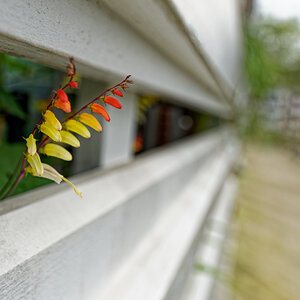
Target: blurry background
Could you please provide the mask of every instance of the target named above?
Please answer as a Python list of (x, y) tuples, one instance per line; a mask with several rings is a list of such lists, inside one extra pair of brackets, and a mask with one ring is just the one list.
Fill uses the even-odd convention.
[[(300, 1), (280, 1), (258, 0), (256, 1), (247, 1), (247, 13), (243, 23), (245, 60), (244, 68), (248, 93), (247, 105), (236, 115), (238, 127), (243, 143), (243, 160), (238, 175), (240, 184), (232, 220), (228, 228), (229, 235), (226, 241), (221, 266), (217, 267), (212, 266), (204, 255), (200, 256), (198, 268), (202, 273), (217, 279), (218, 283), (214, 289), (210, 299), (247, 299), (251, 300), (266, 299), (275, 300), (284, 299), (297, 300), (300, 294), (299, 272), (300, 256), (299, 244), (300, 214), (300, 104)], [(214, 223), (204, 240), (207, 244), (202, 253), (219, 244), (217, 232), (218, 224)]]

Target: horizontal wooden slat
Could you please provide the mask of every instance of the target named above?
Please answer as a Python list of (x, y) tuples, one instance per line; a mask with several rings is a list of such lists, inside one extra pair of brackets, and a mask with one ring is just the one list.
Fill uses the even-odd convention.
[(134, 30), (125, 23), (116, 15), (100, 2), (76, 0), (70, 1), (7, 0), (1, 3), (0, 20), (0, 51), (21, 56), (57, 68), (64, 69), (69, 56), (73, 56), (78, 64), (79, 70), (83, 75), (101, 80), (115, 80), (126, 74), (132, 74), (136, 82), (136, 88), (145, 91), (155, 91), (178, 101), (216, 113), (226, 115), (230, 109), (224, 105), (218, 94), (210, 90), (205, 86), (210, 84), (202, 83), (211, 76), (203, 70), (201, 74), (202, 82), (181, 68)]
[[(93, 172), (74, 180), (84, 194), (84, 199), (80, 199), (68, 186), (53, 186), (40, 189), (0, 204), (3, 212), (21, 198), (27, 205), (0, 216), (0, 242), (1, 246), (0, 257), (0, 298), (7, 299), (60, 299), (64, 297), (68, 299), (88, 299), (99, 292), (113, 273), (128, 256), (160, 216), (165, 212), (176, 196), (192, 178), (203, 162), (223, 147), (229, 137), (225, 130), (216, 132), (188, 140), (153, 154), (148, 154), (129, 165), (104, 174)], [(31, 202), (35, 199), (40, 201)]]
[(235, 0), (212, 0), (208, 1), (186, 0), (166, 0), (164, 1), (174, 2), (179, 14), (181, 14), (187, 23), (192, 34), (198, 42), (198, 46), (210, 63), (210, 64), (222, 81), (224, 86), (228, 88), (231, 92), (241, 84), (243, 65), (243, 47), (242, 18), (241, 1)]
[[(237, 182), (236, 178), (232, 176), (228, 176), (224, 184), (221, 192), (212, 210), (207, 218), (202, 231), (202, 239), (200, 242), (194, 265), (201, 265), (208, 269), (209, 268), (216, 270), (218, 269), (223, 252), (229, 225), (232, 215), (237, 186)], [(212, 297), (214, 285), (218, 280), (215, 275), (209, 272), (193, 268), (181, 300), (205, 300), (216, 299)], [(223, 285), (223, 282), (218, 282)]]
[[(212, 90), (221, 97), (221, 94), (213, 78), (207, 69), (204, 63), (196, 54), (179, 24), (163, 1), (141, 0), (125, 0), (121, 1), (115, 0), (103, 0), (114, 12), (117, 15), (128, 23), (138, 31), (172, 60), (174, 64), (180, 66), (180, 68), (187, 71), (193, 76)], [(202, 6), (206, 6), (204, 2)]]
[[(150, 231), (143, 239), (137, 249), (134, 249), (115, 276), (107, 283), (102, 292), (92, 299), (106, 300), (110, 299), (131, 300), (179, 300), (186, 282), (189, 275), (194, 269), (194, 255), (198, 246), (199, 236), (206, 217), (217, 199), (219, 193), (222, 188), (224, 180), (228, 175), (228, 171), (231, 167), (233, 154), (228, 148), (224, 151), (222, 150), (216, 155), (211, 156), (196, 173), (187, 185), (169, 205), (167, 210), (159, 219)], [(210, 176), (206, 176), (208, 168)]]
[(159, 49), (173, 60), (174, 64), (179, 65), (182, 69), (186, 70), (201, 82), (205, 84), (217, 93), (222, 100), (230, 102), (231, 97), (239, 79), (242, 66), (242, 59), (241, 54), (242, 48), (240, 19), (241, 15), (238, 1), (234, 0), (229, 0), (225, 3), (223, 0), (203, 1), (201, 2), (193, 0), (182, 1), (164, 0), (157, 1), (141, 0), (102, 0), (119, 16), (131, 25), (154, 44)]

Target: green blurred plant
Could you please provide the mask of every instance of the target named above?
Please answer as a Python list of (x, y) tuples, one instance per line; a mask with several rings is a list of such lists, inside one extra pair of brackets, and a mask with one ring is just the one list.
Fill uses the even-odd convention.
[(300, 91), (299, 87), (300, 77), (300, 53), (298, 45), (299, 43), (300, 31), (298, 22), (294, 19), (283, 21), (277, 21), (273, 19), (265, 19), (261, 17), (250, 20), (246, 23), (244, 32), (245, 46), (245, 70), (250, 89), (249, 94), (250, 99), (248, 103), (248, 108), (246, 111), (246, 136), (257, 137), (257, 134), (261, 134), (264, 130), (261, 123), (259, 112), (263, 100), (267, 99), (268, 95), (272, 90), (281, 89), (286, 89), (296, 93)]
[(17, 100), (4, 86), (4, 79), (8, 71), (16, 73), (23, 76), (29, 73), (30, 71), (29, 65), (25, 63), (25, 61), (18, 59), (18, 58), (6, 55), (7, 54), (0, 53), (0, 114), (5, 115), (9, 115), (17, 117), (24, 120), (26, 117), (26, 115), (19, 104)]
[(248, 81), (250, 85), (250, 97), (255, 100), (260, 100), (264, 99), (269, 91), (275, 88), (283, 87), (295, 90), (299, 90), (298, 86), (300, 79), (300, 54), (298, 45), (299, 41), (300, 33), (298, 22), (294, 19), (286, 21), (264, 20), (263, 19), (258, 22), (249, 22), (245, 28), (245, 48), (246, 53), (245, 68)]

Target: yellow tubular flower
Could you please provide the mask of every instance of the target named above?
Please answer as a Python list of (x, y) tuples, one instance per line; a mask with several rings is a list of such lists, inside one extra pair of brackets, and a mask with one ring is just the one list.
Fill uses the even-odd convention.
[(62, 175), (58, 172), (51, 166), (47, 164), (43, 163), (44, 170), (44, 174), (43, 172), (42, 177), (49, 179), (56, 182), (59, 185), (62, 180)]
[(26, 143), (28, 154), (32, 156), (33, 155), (36, 153), (36, 140), (31, 133), (27, 139), (25, 139), (26, 141)]
[(75, 193), (81, 197), (82, 199), (82, 194), (77, 188), (74, 184), (64, 177), (62, 177), (63, 180), (71, 185), (74, 189)]
[(63, 160), (70, 161), (72, 160), (72, 156), (71, 153), (61, 146), (60, 145), (54, 144), (49, 143), (44, 146), (44, 152), (47, 156), (51, 156), (59, 158)]
[(62, 128), (62, 126), (60, 122), (56, 117), (54, 113), (49, 110), (46, 110), (45, 114), (44, 112), (44, 117), (45, 121), (52, 125), (56, 130), (60, 131)]
[(71, 133), (67, 131), (63, 130), (61, 132), (60, 130), (61, 138), (61, 142), (72, 146), (77, 148), (80, 147), (80, 143), (78, 139)]
[(36, 152), (33, 156), (29, 155), (26, 156), (28, 162), (32, 168), (33, 172), (39, 176), (43, 175), (44, 169), (40, 159), (39, 154)]
[(43, 163), (42, 163), (44, 170), (43, 174), (40, 176), (31, 168), (33, 167), (27, 166), (24, 170), (28, 173), (30, 173), (35, 176), (40, 177), (46, 178), (50, 180), (55, 181), (58, 185), (62, 181), (61, 177), (63, 176), (57, 172), (54, 168), (47, 164)]
[(90, 138), (91, 136), (90, 132), (89, 131), (84, 125), (77, 121), (70, 119), (72, 120), (68, 120), (65, 124), (66, 129), (70, 131), (74, 132), (86, 138)]
[(25, 168), (25, 170), (27, 173), (31, 173), (32, 175), (49, 179), (56, 182), (58, 184), (60, 184), (62, 180), (63, 180), (72, 186), (77, 195), (79, 195), (82, 199), (82, 193), (80, 192), (79, 191), (75, 185), (58, 172), (51, 166), (43, 163), (44, 171), (42, 175), (40, 176), (35, 173), (33, 169), (29, 166)]
[(40, 131), (50, 137), (53, 141), (57, 142), (61, 142), (61, 136), (59, 131), (53, 127), (51, 123), (47, 122), (43, 123), (42, 123), (40, 127)]
[(81, 122), (87, 125), (97, 131), (100, 132), (102, 131), (102, 127), (100, 123), (98, 121), (93, 115), (86, 113), (81, 113), (78, 118), (80, 122)]

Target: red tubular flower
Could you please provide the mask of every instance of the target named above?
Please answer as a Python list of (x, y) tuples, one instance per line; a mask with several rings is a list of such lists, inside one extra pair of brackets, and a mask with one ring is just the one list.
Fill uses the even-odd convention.
[(59, 100), (61, 100), (61, 102), (68, 102), (68, 97), (66, 93), (61, 89), (60, 88), (57, 92), (57, 97), (58, 95)]
[(104, 97), (103, 101), (108, 104), (116, 108), (121, 109), (122, 107), (122, 106), (118, 100), (112, 97), (107, 96), (105, 97)]
[(122, 97), (123, 97), (123, 93), (119, 90), (117, 89), (113, 89), (111, 92), (115, 95)]
[(78, 83), (74, 81), (71, 81), (69, 84), (70, 87), (73, 88), (78, 88)]
[(70, 113), (71, 111), (71, 105), (69, 101), (68, 100), (65, 102), (61, 101), (60, 97), (59, 99), (55, 101), (54, 106), (60, 109), (61, 109), (67, 113)]
[(104, 117), (106, 121), (110, 121), (110, 117), (105, 109), (100, 105), (96, 103), (93, 103), (90, 107), (90, 109), (94, 112), (98, 114), (100, 114)]

